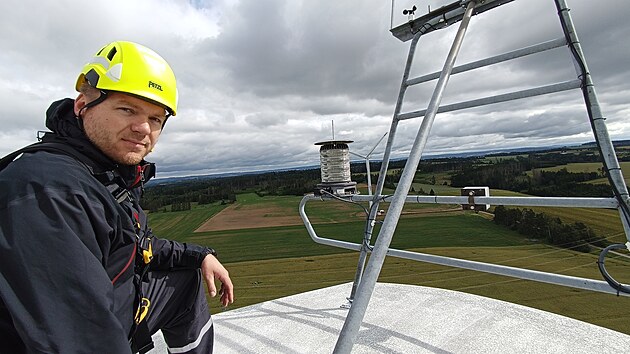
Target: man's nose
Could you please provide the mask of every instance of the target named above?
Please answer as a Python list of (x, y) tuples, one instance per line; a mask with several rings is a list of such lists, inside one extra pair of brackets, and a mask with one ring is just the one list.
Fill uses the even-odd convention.
[(131, 127), (134, 132), (137, 132), (146, 135), (150, 134), (151, 130), (150, 123), (146, 120), (139, 120), (135, 122), (134, 122)]

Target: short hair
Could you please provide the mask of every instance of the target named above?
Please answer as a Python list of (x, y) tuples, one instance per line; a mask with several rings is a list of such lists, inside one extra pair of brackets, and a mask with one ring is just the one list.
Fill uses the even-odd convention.
[(102, 92), (98, 89), (92, 86), (86, 81), (86, 82), (82, 83), (80, 86), (78, 91), (84, 95), (88, 98), (88, 101), (92, 101), (95, 100), (101, 96)]

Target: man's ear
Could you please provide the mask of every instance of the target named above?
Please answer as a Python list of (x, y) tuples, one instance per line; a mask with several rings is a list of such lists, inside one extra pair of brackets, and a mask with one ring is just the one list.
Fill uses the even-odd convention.
[(82, 93), (80, 93), (77, 97), (74, 102), (74, 112), (75, 116), (79, 117), (80, 111), (85, 107), (88, 102), (87, 101), (87, 97)]

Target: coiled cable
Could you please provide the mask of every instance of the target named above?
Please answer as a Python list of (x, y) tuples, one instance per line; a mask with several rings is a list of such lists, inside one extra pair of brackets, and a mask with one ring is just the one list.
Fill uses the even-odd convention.
[(606, 255), (609, 251), (614, 250), (629, 249), (625, 244), (613, 244), (603, 249), (599, 256), (597, 263), (600, 271), (602, 275), (608, 284), (617, 291), (618, 296), (620, 292), (626, 293), (630, 293), (630, 287), (622, 284), (617, 281), (610, 275), (606, 269), (604, 264)]

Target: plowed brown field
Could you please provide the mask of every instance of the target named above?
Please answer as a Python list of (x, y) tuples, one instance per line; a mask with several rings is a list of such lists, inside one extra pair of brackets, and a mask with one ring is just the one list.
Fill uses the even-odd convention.
[(279, 207), (255, 205), (245, 205), (233, 204), (224, 209), (202, 224), (195, 232), (230, 230), (267, 227), (299, 225), (303, 223), (296, 210), (295, 215), (288, 215), (285, 209)]

